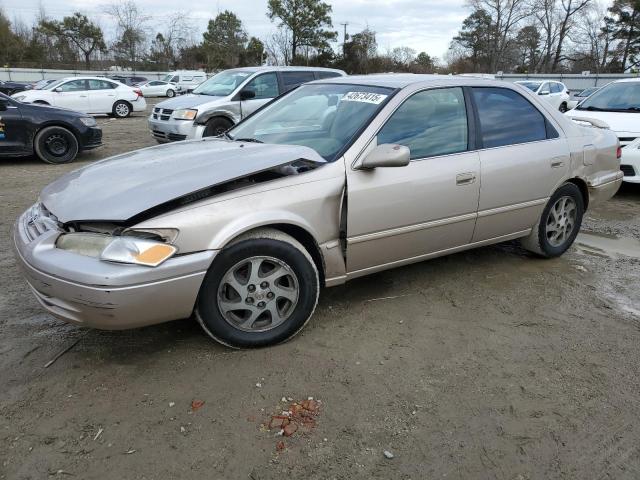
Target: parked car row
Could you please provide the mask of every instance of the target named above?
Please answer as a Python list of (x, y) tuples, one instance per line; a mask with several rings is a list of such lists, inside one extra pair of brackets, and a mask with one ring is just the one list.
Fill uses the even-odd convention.
[[(311, 69), (237, 69), (213, 78), (186, 99), (216, 96), (229, 109), (238, 106), (236, 125), (219, 137), (160, 145), (111, 158), (62, 176), (42, 191), (37, 202), (15, 222), (14, 239), (17, 260), (40, 303), (54, 316), (79, 325), (107, 329), (126, 329), (194, 316), (208, 336), (234, 348), (259, 347), (283, 342), (297, 334), (313, 315), (320, 289), (379, 271), (485, 245), (516, 239), (539, 257), (561, 256), (576, 239), (586, 209), (613, 196), (621, 184), (619, 138), (609, 129), (578, 125), (532, 92), (505, 82), (459, 77), (411, 75), (343, 76), (340, 72)], [(179, 117), (189, 124), (198, 119), (204, 103), (182, 108)], [(249, 115), (239, 109), (256, 98), (269, 104)], [(313, 82), (294, 88), (311, 74)]]

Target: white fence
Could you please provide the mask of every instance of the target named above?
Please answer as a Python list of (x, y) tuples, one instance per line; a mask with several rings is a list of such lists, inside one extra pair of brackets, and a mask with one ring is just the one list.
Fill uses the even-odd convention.
[(113, 75), (136, 76), (140, 76), (145, 77), (150, 80), (162, 79), (168, 72), (146, 71), (116, 71), (106, 70), (102, 71), (90, 70), (68, 70), (25, 68), (2, 68), (0, 71), (0, 80), (6, 81), (29, 82), (35, 82), (44, 79), (54, 79), (77, 76), (109, 76)]
[(628, 78), (638, 78), (640, 74), (591, 74), (587, 75), (577, 74), (504, 74), (502, 75), (496, 75), (494, 78), (512, 82), (526, 80), (556, 80), (564, 83), (570, 91), (580, 91), (586, 88), (593, 87), (601, 87), (613, 81)]

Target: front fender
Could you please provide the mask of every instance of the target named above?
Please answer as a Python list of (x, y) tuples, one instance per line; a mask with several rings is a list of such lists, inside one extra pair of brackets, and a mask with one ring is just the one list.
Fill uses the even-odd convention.
[(233, 123), (234, 125), (240, 121), (240, 113), (239, 108), (228, 107), (226, 108), (217, 108), (207, 111), (200, 113), (197, 118), (195, 123), (199, 125), (204, 125), (211, 119), (217, 117), (221, 117), (225, 118)]

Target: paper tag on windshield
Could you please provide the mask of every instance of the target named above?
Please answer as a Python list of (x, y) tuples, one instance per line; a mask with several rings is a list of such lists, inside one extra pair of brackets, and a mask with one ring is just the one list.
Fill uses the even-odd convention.
[(361, 92), (348, 92), (342, 97), (342, 101), (347, 101), (360, 102), (374, 104), (379, 104), (383, 102), (387, 97), (387, 95), (379, 94), (375, 93)]

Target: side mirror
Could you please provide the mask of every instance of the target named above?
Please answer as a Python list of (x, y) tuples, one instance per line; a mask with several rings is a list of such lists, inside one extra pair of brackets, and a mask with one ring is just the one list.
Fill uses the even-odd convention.
[(546, 90), (539, 92), (539, 95), (543, 96), (545, 95), (549, 95), (550, 93), (550, 91)]
[(0, 99), (0, 111), (7, 111), (8, 101), (4, 99)]
[(62, 93), (62, 88), (60, 87), (56, 87), (54, 90), (54, 92), (60, 93), (61, 91)]
[(407, 166), (410, 162), (410, 150), (408, 147), (396, 144), (383, 144), (377, 146), (366, 155), (359, 168), (362, 169), (373, 169), (379, 167), (400, 167)]
[(240, 100), (242, 101), (251, 99), (255, 98), (256, 94), (257, 93), (253, 90), (247, 89), (240, 91), (239, 96)]

